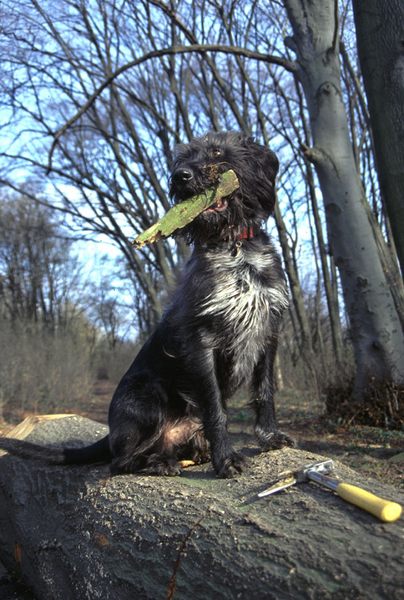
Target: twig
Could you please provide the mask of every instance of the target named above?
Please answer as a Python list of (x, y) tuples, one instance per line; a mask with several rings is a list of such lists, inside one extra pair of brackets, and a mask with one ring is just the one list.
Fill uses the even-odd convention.
[(195, 522), (189, 530), (179, 546), (177, 558), (167, 587), (167, 594), (166, 599), (171, 600), (173, 599), (176, 587), (176, 578), (178, 570), (180, 566), (181, 560), (186, 548), (186, 546), (192, 534), (202, 521), (204, 517), (204, 515)]

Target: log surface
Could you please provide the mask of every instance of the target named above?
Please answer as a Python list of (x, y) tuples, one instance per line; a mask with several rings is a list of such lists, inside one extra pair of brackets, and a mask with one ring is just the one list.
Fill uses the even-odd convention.
[[(110, 479), (108, 465), (85, 467), (55, 467), (3, 454), (0, 459), (0, 558), (9, 569), (17, 573), (41, 600), (83, 600), (87, 599), (120, 600), (173, 598), (188, 599), (328, 599), (402, 598), (404, 566), (402, 547), (403, 521), (385, 524), (313, 483), (302, 484), (274, 496), (257, 500), (256, 496), (278, 472), (324, 458), (301, 450), (289, 449), (260, 454), (252, 446), (243, 450), (250, 458), (246, 472), (234, 480), (220, 480), (215, 477), (210, 464), (187, 469), (178, 477), (118, 476)], [(37, 423), (27, 439), (37, 443), (59, 445), (85, 444), (105, 434), (104, 426), (79, 416)], [(339, 475), (380, 495), (403, 503), (395, 488), (365, 478), (336, 462)]]

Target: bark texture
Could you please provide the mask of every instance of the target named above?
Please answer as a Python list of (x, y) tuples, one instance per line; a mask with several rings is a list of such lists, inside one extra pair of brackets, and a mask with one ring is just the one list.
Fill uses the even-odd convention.
[(346, 306), (349, 317), (357, 367), (357, 381), (356, 390), (359, 397), (371, 379), (390, 380), (400, 384), (404, 383), (404, 337), (398, 313), (382, 265), (359, 175), (356, 169), (343, 100), (340, 79), (338, 23), (338, 6), (336, 0), (283, 0), (294, 33), (288, 44), (296, 53), (299, 67), (297, 75), (303, 87), (309, 113), (314, 146), (306, 152), (306, 157), (314, 163), (321, 187), (325, 209), (330, 241), (334, 258), (340, 272)]
[(402, 272), (404, 276), (404, 3), (400, 0), (368, 0), (364, 2), (353, 0), (359, 58), (368, 101), (370, 117), (374, 140), (379, 180), (391, 226)]
[[(400, 543), (401, 523), (397, 522), (386, 525), (328, 491), (308, 483), (267, 499), (256, 500), (256, 495), (277, 472), (321, 458), (306, 452), (290, 449), (257, 455), (251, 447), (243, 450), (250, 455), (250, 465), (245, 474), (233, 480), (217, 480), (210, 465), (185, 470), (181, 476), (172, 478), (123, 476), (109, 478), (108, 467), (51, 467), (5, 455), (0, 458), (0, 558), (8, 568), (19, 572), (40, 600), (90, 599), (119, 600), (170, 598), (222, 599), (247, 598), (283, 600), (292, 599), (400, 598), (404, 569)], [(29, 436), (29, 440), (44, 443), (68, 443), (92, 440), (104, 433), (104, 427), (79, 416), (40, 423)], [(339, 474), (391, 499), (399, 500), (395, 489), (362, 479), (349, 469), (339, 465)]]

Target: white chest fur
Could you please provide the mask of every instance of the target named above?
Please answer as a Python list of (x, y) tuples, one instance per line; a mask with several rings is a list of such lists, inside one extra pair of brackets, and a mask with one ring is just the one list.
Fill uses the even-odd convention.
[[(271, 331), (271, 318), (278, 319), (280, 314), (288, 306), (288, 297), (285, 283), (282, 277), (276, 277), (273, 254), (254, 251), (246, 251), (239, 249), (235, 257), (228, 253), (212, 253), (209, 257), (209, 266), (212, 272), (212, 290), (201, 302), (199, 308), (199, 316), (207, 316), (214, 317), (219, 329), (218, 333), (222, 340), (226, 340), (227, 348), (231, 353), (252, 352), (254, 360)], [(270, 277), (273, 271), (275, 276)]]

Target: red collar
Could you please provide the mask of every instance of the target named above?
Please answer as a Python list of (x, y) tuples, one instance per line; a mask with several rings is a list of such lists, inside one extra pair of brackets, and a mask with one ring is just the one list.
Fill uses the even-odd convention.
[(236, 240), (245, 240), (252, 239), (254, 236), (254, 229), (251, 225), (250, 227), (244, 227), (236, 238)]

